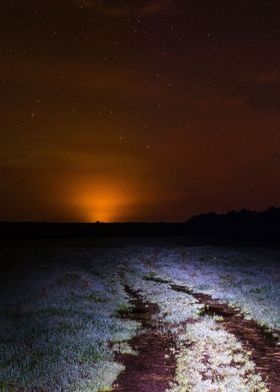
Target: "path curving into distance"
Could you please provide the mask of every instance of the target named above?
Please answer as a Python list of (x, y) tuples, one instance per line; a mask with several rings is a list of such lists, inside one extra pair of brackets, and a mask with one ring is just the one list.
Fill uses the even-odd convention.
[[(176, 359), (174, 354), (175, 342), (174, 337), (163, 328), (163, 324), (157, 316), (159, 312), (158, 304), (148, 302), (139, 294), (127, 286), (125, 286), (126, 291), (131, 298), (130, 302), (133, 307), (132, 311), (124, 317), (140, 322), (142, 326), (142, 331), (130, 341), (133, 350), (137, 351), (139, 355), (123, 354), (116, 354), (116, 360), (125, 365), (125, 371), (121, 373), (114, 385), (114, 392), (165, 392), (174, 380), (176, 369)], [(204, 305), (203, 313), (212, 316), (222, 316), (223, 320), (221, 323), (224, 329), (234, 335), (242, 344), (244, 349), (251, 352), (251, 357), (256, 365), (256, 369), (266, 383), (270, 392), (280, 392), (280, 348), (272, 332), (264, 329), (253, 320), (248, 320), (237, 310), (224, 303), (220, 303), (209, 295), (195, 292), (186, 286), (181, 286), (157, 277), (149, 278), (159, 284), (168, 284), (171, 289), (191, 295)]]
[(256, 369), (258, 372), (266, 382), (270, 392), (280, 392), (280, 347), (277, 338), (274, 337), (272, 332), (267, 330), (252, 319), (248, 320), (237, 310), (225, 303), (221, 303), (217, 300), (213, 299), (210, 295), (195, 292), (191, 289), (185, 286), (177, 285), (170, 283), (170, 288), (174, 290), (187, 293), (197, 299), (199, 303), (204, 305), (204, 309), (203, 313), (212, 316), (222, 316), (223, 320), (222, 324), (225, 330), (234, 335), (242, 344), (244, 348), (252, 353), (251, 357), (256, 365)]
[(138, 355), (124, 354), (116, 354), (116, 360), (125, 365), (125, 371), (120, 374), (113, 387), (113, 392), (163, 392), (167, 389), (174, 378), (176, 367), (176, 360), (172, 350), (176, 346), (172, 335), (164, 332), (161, 322), (157, 317), (159, 309), (157, 305), (146, 301), (136, 292), (131, 289), (127, 286), (124, 286), (131, 299), (130, 302), (133, 307), (132, 311), (125, 317), (142, 323), (142, 332), (133, 338), (130, 343), (133, 349), (138, 352)]

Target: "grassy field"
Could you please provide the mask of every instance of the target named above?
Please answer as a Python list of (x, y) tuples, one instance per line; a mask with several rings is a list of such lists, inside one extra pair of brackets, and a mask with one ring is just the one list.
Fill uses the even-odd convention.
[(120, 372), (125, 371), (124, 366), (115, 360), (116, 353), (137, 354), (130, 344), (130, 339), (141, 331), (141, 324), (123, 317), (130, 312), (129, 296), (124, 289), (126, 285), (140, 293), (143, 298), (158, 305), (165, 329), (176, 337), (174, 348), (177, 363), (174, 383), (169, 387), (169, 392), (240, 391), (249, 392), (269, 390), (267, 382), (257, 370), (250, 353), (234, 335), (224, 329), (219, 317), (205, 314), (203, 305), (193, 295), (171, 289), (170, 283), (188, 287), (195, 292), (207, 294), (220, 302), (229, 304), (240, 311), (244, 316), (271, 330), (277, 338), (280, 327), (280, 250), (269, 248), (239, 248), (204, 246), (193, 247), (164, 240), (131, 242), (123, 240), (101, 240), (95, 245), (90, 240), (23, 242), (5, 242), (1, 248), (1, 261), (5, 269), (1, 279), (0, 330), (0, 391), (83, 391), (100, 392), (110, 391)]

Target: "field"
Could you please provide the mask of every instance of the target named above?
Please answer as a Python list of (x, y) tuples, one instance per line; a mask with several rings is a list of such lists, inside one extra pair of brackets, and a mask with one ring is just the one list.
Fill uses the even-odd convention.
[(0, 334), (0, 391), (64, 391), (103, 392), (107, 391), (232, 392), (249, 392), (280, 391), (280, 355), (280, 249), (269, 247), (194, 246), (183, 239), (124, 239), (75, 240), (7, 241), (1, 244), (1, 264), (4, 268), (1, 275)]

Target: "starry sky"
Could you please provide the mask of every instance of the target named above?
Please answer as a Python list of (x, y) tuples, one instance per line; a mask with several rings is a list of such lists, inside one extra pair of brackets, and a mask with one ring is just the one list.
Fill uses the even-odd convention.
[(280, 196), (280, 6), (279, 0), (107, 0), (0, 0), (0, 107), (1, 121), (0, 144), (0, 220), (91, 221), (183, 221), (195, 214), (207, 211), (223, 211), (242, 208), (261, 209), (272, 205), (279, 206)]

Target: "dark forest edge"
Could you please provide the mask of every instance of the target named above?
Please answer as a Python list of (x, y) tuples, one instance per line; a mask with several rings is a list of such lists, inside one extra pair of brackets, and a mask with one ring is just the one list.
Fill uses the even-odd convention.
[(144, 236), (191, 236), (205, 238), (214, 238), (228, 241), (254, 242), (260, 243), (280, 243), (280, 208), (271, 207), (260, 212), (243, 209), (239, 211), (231, 211), (226, 213), (218, 214), (213, 212), (196, 215), (186, 222), (178, 223), (161, 222), (149, 223), (144, 222), (112, 223), (104, 223), (100, 222), (90, 223), (68, 223), (46, 222), (0, 222), (0, 239), (66, 238), (95, 237)]

